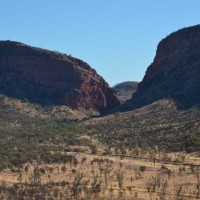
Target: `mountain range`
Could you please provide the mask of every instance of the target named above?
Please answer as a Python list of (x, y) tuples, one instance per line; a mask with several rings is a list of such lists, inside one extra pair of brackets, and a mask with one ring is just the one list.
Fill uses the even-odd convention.
[(147, 69), (145, 76), (141, 82), (127, 82), (117, 85), (112, 88), (107, 83), (93, 68), (83, 61), (69, 55), (30, 46), (18, 42), (10, 41), (0, 41), (0, 89), (1, 131), (4, 136), (13, 133), (23, 133), (25, 136), (29, 131), (33, 136), (38, 130), (43, 131), (49, 130), (49, 119), (54, 128), (58, 127), (58, 124), (75, 122), (87, 129), (86, 133), (111, 147), (117, 144), (127, 146), (136, 145), (142, 147), (156, 144), (165, 149), (170, 149), (174, 151), (183, 150), (193, 151), (199, 148), (200, 140), (200, 122), (199, 118), (200, 92), (200, 25), (197, 25), (176, 31), (165, 38), (158, 45), (156, 55), (152, 63)]

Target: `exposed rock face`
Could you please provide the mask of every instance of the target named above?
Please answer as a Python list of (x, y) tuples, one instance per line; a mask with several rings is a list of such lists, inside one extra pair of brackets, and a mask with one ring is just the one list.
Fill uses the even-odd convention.
[(100, 75), (98, 75), (95, 70), (91, 68), (88, 64), (78, 59), (56, 52), (31, 47), (22, 43), (6, 41), (0, 41), (0, 93), (2, 93), (17, 99), (27, 99), (31, 102), (47, 105), (47, 104), (62, 105), (66, 105), (73, 108), (80, 109), (89, 109), (102, 112), (109, 110), (120, 104), (113, 91)]
[(148, 68), (142, 82), (138, 84), (137, 92), (133, 94), (133, 99), (129, 103), (128, 107), (141, 107), (163, 98), (170, 98), (174, 100), (178, 105), (186, 108), (191, 107), (195, 105), (200, 105), (200, 25), (196, 25), (196, 26), (185, 28), (176, 32), (171, 34), (160, 42), (158, 46), (157, 51), (155, 58), (153, 62)]
[(134, 92), (136, 91), (138, 82), (130, 81), (125, 81), (127, 82), (123, 82), (118, 84), (113, 87), (114, 91), (115, 91), (118, 98), (121, 102), (125, 102), (127, 100), (131, 99)]

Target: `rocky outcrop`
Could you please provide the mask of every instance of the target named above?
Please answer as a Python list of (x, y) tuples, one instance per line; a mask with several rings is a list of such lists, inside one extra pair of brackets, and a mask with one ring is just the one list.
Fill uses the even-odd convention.
[(194, 106), (200, 105), (200, 38), (200, 25), (196, 25), (196, 26), (185, 28), (171, 34), (160, 42), (158, 46), (155, 58), (152, 64), (149, 66), (143, 79), (138, 85), (137, 92), (133, 94), (133, 99), (126, 104), (129, 108), (134, 108), (143, 106), (151, 103), (157, 100), (165, 98), (170, 98), (174, 100), (179, 106), (186, 108)]
[(130, 81), (125, 81), (127, 82), (123, 82), (118, 84), (114, 86), (113, 87), (114, 91), (115, 91), (118, 98), (121, 102), (124, 102), (130, 99), (131, 99), (132, 96), (135, 91), (136, 91), (138, 82)]
[(100, 75), (98, 75), (95, 70), (91, 68), (88, 64), (76, 58), (60, 53), (32, 47), (21, 43), (8, 41), (0, 41), (0, 93), (4, 94), (11, 97), (19, 99), (26, 99), (31, 102), (37, 103), (43, 105), (66, 105), (72, 108), (79, 109), (96, 110), (94, 111), (104, 112), (115, 107), (120, 104), (120, 103), (113, 91)]

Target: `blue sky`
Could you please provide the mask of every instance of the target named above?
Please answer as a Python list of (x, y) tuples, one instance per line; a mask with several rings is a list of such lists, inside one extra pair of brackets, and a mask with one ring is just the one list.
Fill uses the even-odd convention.
[(200, 23), (200, 0), (125, 0), (29, 0), (0, 0), (0, 40), (12, 40), (19, 41), (34, 46), (58, 51), (64, 53), (70, 54), (85, 61), (97, 71), (111, 86), (124, 81), (141, 81), (147, 68), (151, 63), (155, 55), (158, 42), (172, 32), (184, 27), (195, 25)]

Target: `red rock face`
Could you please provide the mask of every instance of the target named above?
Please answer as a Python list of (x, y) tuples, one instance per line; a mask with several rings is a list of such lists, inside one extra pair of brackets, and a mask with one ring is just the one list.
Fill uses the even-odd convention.
[(31, 47), (20, 43), (6, 41), (4, 42), (0, 42), (0, 92), (9, 96), (20, 99), (27, 99), (32, 102), (47, 105), (47, 104), (64, 105), (78, 109), (89, 109), (97, 111), (104, 112), (117, 106), (120, 104), (112, 89), (108, 85), (103, 78), (98, 75), (95, 70), (91, 68), (88, 64), (78, 59), (59, 53)]
[(146, 74), (143, 79), (141, 83), (139, 83), (137, 91), (133, 96), (132, 100), (128, 102), (130, 107), (141, 107), (163, 98), (170, 98), (174, 100), (181, 106), (186, 107), (190, 107), (196, 105), (200, 105), (200, 38), (200, 25), (182, 29), (170, 35), (161, 41), (158, 46), (157, 51), (155, 58), (153, 62), (148, 68)]

